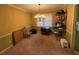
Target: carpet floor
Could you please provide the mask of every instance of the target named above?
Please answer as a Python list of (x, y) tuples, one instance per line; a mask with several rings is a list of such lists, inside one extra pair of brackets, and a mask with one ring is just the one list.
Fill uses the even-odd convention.
[(60, 46), (60, 42), (56, 40), (55, 36), (53, 35), (48, 35), (50, 36), (39, 34), (36, 34), (32, 35), (28, 38), (24, 39), (14, 46), (12, 47), (2, 54), (3, 55), (74, 55), (73, 49), (72, 51), (70, 48), (63, 48)]

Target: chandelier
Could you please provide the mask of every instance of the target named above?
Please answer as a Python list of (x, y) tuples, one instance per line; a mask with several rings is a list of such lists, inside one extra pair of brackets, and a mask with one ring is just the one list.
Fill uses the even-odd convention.
[(35, 18), (40, 18), (38, 19), (42, 18), (45, 18), (46, 16), (40, 13), (40, 4), (38, 4), (39, 8), (39, 14), (36, 15)]

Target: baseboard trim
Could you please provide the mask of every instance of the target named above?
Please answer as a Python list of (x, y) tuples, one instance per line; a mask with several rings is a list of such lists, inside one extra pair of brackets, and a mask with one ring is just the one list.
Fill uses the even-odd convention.
[(0, 55), (6, 51), (14, 45), (10, 45), (10, 46), (6, 48), (0, 52)]

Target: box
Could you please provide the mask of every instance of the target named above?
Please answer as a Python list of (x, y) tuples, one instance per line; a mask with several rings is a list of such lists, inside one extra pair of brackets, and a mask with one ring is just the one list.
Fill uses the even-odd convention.
[(61, 47), (64, 48), (68, 48), (68, 43), (66, 39), (62, 38), (60, 39)]

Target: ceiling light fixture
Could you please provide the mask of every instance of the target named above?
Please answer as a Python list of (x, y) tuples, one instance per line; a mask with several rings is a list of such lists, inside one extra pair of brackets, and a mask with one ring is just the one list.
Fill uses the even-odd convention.
[(42, 5), (38, 4), (39, 8), (39, 14), (36, 15), (35, 18), (40, 18), (38, 19), (42, 18), (45, 18), (45, 15), (42, 15), (40, 11), (40, 6)]

